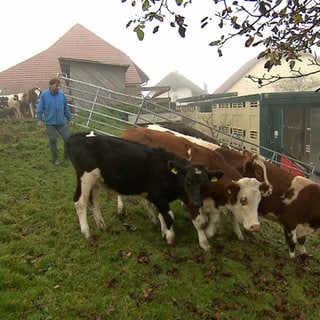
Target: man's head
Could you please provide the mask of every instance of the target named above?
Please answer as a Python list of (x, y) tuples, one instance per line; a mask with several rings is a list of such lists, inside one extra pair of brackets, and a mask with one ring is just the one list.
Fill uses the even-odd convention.
[(49, 85), (50, 89), (53, 94), (57, 92), (60, 88), (61, 84), (60, 80), (57, 78), (52, 78), (51, 80), (50, 78)]

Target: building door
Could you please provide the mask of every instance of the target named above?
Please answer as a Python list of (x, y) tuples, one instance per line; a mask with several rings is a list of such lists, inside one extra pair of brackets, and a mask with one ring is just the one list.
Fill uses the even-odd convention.
[(269, 133), (269, 140), (270, 148), (273, 150), (280, 152), (282, 149), (282, 138), (283, 134), (282, 130), (283, 116), (283, 112), (281, 108), (274, 108), (270, 107), (270, 113), (269, 120), (270, 118)]
[(305, 145), (304, 136), (304, 127), (305, 115), (304, 108), (290, 107), (286, 107), (288, 108), (283, 109), (283, 151), (289, 155), (294, 157), (300, 160), (302, 155), (304, 151), (304, 143)]

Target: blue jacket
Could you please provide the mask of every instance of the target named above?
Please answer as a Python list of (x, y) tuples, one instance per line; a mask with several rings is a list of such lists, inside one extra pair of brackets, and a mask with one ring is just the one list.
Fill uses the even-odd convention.
[(52, 94), (51, 90), (47, 89), (41, 93), (39, 101), (37, 108), (37, 122), (45, 121), (45, 124), (61, 125), (66, 123), (66, 119), (71, 122), (72, 116), (69, 109), (66, 98), (65, 94), (59, 90), (56, 94)]

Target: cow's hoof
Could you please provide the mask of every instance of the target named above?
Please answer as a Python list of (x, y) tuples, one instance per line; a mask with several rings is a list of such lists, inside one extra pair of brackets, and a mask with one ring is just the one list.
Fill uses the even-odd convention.
[(205, 251), (210, 251), (211, 247), (208, 242), (204, 242), (206, 243), (200, 243), (200, 247)]
[(173, 245), (174, 243), (174, 238), (175, 236), (173, 231), (167, 231), (167, 233), (165, 235), (165, 239), (168, 245)]
[(86, 240), (90, 240), (91, 238), (89, 231), (83, 231), (81, 232)]
[(105, 231), (109, 228), (108, 227), (105, 223), (104, 221), (98, 221), (97, 224), (98, 228)]

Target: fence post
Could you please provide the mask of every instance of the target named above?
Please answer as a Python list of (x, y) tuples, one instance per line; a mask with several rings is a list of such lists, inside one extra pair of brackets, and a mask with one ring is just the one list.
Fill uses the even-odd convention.
[(138, 119), (140, 115), (145, 102), (145, 98), (146, 97), (142, 96), (142, 101), (139, 108), (134, 124), (134, 126), (136, 126), (138, 121)]
[(94, 107), (98, 97), (100, 88), (98, 86), (96, 93), (95, 98), (94, 96), (94, 100), (92, 104), (92, 105), (87, 121), (86, 127), (89, 127), (89, 123), (91, 119), (93, 113)]

